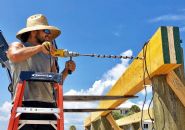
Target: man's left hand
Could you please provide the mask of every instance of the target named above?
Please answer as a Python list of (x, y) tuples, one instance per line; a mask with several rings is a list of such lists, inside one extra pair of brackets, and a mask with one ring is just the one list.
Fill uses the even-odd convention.
[(69, 71), (74, 72), (76, 68), (76, 65), (74, 61), (70, 60), (66, 62), (65, 65), (65, 71)]

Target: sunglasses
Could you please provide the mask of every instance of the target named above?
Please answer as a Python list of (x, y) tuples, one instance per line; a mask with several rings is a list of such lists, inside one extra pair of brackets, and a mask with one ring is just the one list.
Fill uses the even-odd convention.
[(51, 31), (48, 29), (44, 29), (43, 32), (47, 34), (51, 34)]

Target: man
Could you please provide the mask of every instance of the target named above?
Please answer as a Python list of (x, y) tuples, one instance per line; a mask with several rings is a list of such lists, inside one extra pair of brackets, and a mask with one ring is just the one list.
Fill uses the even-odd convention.
[[(54, 51), (54, 47), (50, 44), (45, 44), (52, 41), (61, 33), (59, 29), (53, 26), (49, 26), (47, 20), (45, 16), (41, 14), (35, 14), (37, 15), (30, 16), (27, 20), (27, 26), (21, 30), (17, 33), (16, 37), (22, 41), (20, 42), (14, 42), (9, 48), (7, 54), (11, 64), (11, 68), (13, 79), (13, 101), (16, 93), (16, 86), (19, 81), (19, 75), (21, 71), (25, 71), (46, 72), (57, 72), (55, 58), (49, 55)], [(55, 105), (54, 90), (51, 83), (41, 82), (28, 82), (25, 89), (23, 103), (24, 107), (56, 107)], [(27, 125), (20, 129), (23, 130), (53, 130), (52, 126), (42, 125)], [(63, 80), (67, 77), (69, 69), (72, 73), (75, 69), (75, 63), (72, 61), (67, 61), (65, 67), (65, 68), (62, 72), (62, 78)], [(22, 114), (21, 119), (56, 119), (51, 115), (26, 115)]]

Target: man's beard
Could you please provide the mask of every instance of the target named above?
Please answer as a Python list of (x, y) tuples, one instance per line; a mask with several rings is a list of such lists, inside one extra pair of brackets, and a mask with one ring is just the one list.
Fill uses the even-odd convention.
[(39, 34), (38, 33), (35, 37), (35, 38), (37, 42), (37, 43), (41, 44), (46, 41), (44, 40), (46, 39), (41, 39), (43, 38), (39, 37)]

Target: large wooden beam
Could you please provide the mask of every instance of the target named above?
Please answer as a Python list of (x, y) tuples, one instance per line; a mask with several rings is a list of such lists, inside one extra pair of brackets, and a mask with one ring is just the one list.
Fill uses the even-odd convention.
[[(176, 27), (160, 27), (150, 40), (147, 45), (146, 59), (147, 67), (151, 76), (151, 77), (157, 75), (166, 74), (168, 73), (179, 66), (182, 62), (180, 50), (180, 42), (179, 29)], [(134, 95), (143, 89), (143, 61), (141, 60), (134, 60), (125, 72), (115, 84), (107, 94), (108, 95)], [(125, 101), (127, 100), (125, 99), (123, 100), (105, 101), (101, 101), (99, 105), (99, 108), (113, 108), (117, 107)], [(97, 120), (99, 116), (104, 116), (110, 112), (108, 111), (104, 112), (98, 112), (91, 114), (91, 121), (93, 121)], [(143, 49), (138, 55), (139, 57), (143, 57)], [(147, 76), (144, 78), (146, 79), (146, 83), (150, 83)]]
[[(141, 118), (141, 112), (140, 112), (133, 114), (129, 116), (121, 118), (121, 119), (116, 120), (116, 123), (120, 126), (128, 125), (131, 124), (135, 123), (140, 122)], [(141, 119), (145, 120), (149, 120), (150, 118), (148, 114), (148, 110), (145, 110), (143, 112), (143, 118)], [(153, 109), (150, 109), (149, 112), (150, 110), (151, 118), (153, 118)]]
[[(154, 114), (155, 125), (155, 129), (174, 130), (184, 130), (185, 128), (185, 123), (183, 119), (185, 119), (185, 108), (184, 104), (185, 88), (185, 83), (184, 66), (182, 65), (176, 69), (168, 74), (167, 76), (157, 76), (153, 77), (153, 92), (154, 98), (153, 102)], [(183, 62), (183, 49), (181, 49), (182, 59)]]
[(84, 127), (87, 127), (91, 126), (91, 116), (88, 116), (84, 121)]

